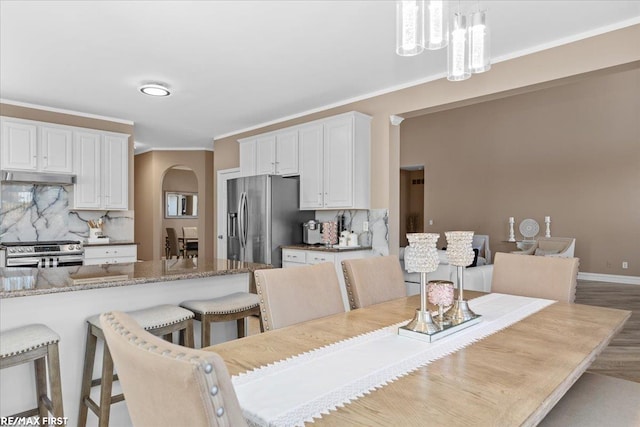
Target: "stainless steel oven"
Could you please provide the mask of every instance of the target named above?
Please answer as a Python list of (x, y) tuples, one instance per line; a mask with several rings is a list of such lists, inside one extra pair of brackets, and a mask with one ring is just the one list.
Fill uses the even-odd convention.
[(81, 241), (40, 241), (38, 242), (2, 242), (1, 246), (5, 248), (5, 267), (18, 267), (45, 268), (69, 266), (78, 266), (83, 264), (84, 256), (84, 249)]

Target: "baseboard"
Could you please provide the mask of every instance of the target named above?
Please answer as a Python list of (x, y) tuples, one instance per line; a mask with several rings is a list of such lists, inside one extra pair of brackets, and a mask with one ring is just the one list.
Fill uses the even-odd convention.
[(625, 284), (640, 285), (640, 276), (632, 276), (618, 275), (606, 274), (594, 273), (578, 272), (578, 280), (585, 280), (605, 282), (618, 283)]

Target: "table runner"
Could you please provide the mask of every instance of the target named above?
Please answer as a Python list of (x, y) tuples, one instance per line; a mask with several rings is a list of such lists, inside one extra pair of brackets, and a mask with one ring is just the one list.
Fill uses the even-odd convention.
[(408, 320), (311, 351), (233, 377), (232, 380), (245, 417), (251, 426), (300, 426), (336, 409), (419, 368), (501, 330), (552, 304), (554, 301), (494, 293), (468, 301), (472, 310), (483, 316), (482, 322), (433, 343), (429, 343), (397, 335), (397, 327), (406, 324)]

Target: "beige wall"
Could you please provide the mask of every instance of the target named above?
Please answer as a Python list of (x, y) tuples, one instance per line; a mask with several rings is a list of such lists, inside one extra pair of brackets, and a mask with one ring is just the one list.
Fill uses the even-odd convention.
[[(516, 245), (502, 242), (508, 238), (508, 217), (516, 217), (516, 237), (521, 239), (517, 226), (525, 217), (537, 220), (544, 236), (544, 217), (550, 215), (552, 236), (577, 238), (576, 256), (580, 258), (580, 271), (640, 276), (640, 68), (591, 78), (561, 86), (405, 120), (401, 128), (401, 165), (424, 164), (426, 185), (425, 220), (434, 219), (434, 225), (425, 227), (427, 232), (442, 232), (453, 229), (471, 229), (480, 234), (489, 234), (493, 251), (514, 251)], [(622, 261), (629, 261), (629, 270), (621, 269)], [(438, 246), (445, 243), (443, 234)]]
[(199, 256), (206, 259), (213, 256), (214, 237), (213, 186), (212, 168), (214, 160), (213, 151), (153, 151), (141, 154), (135, 156), (135, 181), (137, 193), (143, 196), (136, 198), (135, 206), (137, 219), (145, 218), (136, 222), (135, 235), (136, 239), (139, 243), (138, 257), (143, 260), (161, 259), (164, 254), (164, 241), (165, 231), (163, 227), (164, 215), (164, 204), (163, 181), (165, 175), (170, 168), (176, 166), (185, 166), (193, 170), (197, 179), (197, 189), (199, 202), (197, 224), (199, 235)]
[(640, 24), (630, 27), (507, 61), (494, 64), (490, 72), (474, 76), (467, 81), (453, 83), (442, 79), (345, 105), (267, 127), (221, 139), (215, 141), (214, 171), (238, 166), (238, 150), (236, 139), (352, 110), (372, 115), (372, 157), (371, 192), (372, 208), (389, 208), (390, 248), (392, 253), (397, 252), (399, 241), (399, 169), (400, 132), (398, 128), (389, 125), (389, 115), (419, 115), (432, 108), (449, 108), (453, 105), (473, 103), (491, 98), (537, 89), (541, 86), (556, 85), (577, 78), (582, 78), (584, 74), (599, 71), (618, 66), (626, 66), (640, 59), (640, 45), (634, 42), (640, 38)]
[(223, 169), (238, 167), (238, 148), (237, 139), (348, 111), (355, 110), (373, 116), (371, 141), (372, 147), (371, 208), (389, 208), (389, 245), (392, 253), (397, 253), (399, 242), (399, 202), (400, 132), (398, 127), (389, 125), (389, 115), (417, 116), (434, 109), (470, 104), (489, 99), (535, 90), (543, 87), (563, 84), (593, 72), (606, 72), (613, 66), (637, 67), (636, 61), (640, 61), (640, 44), (634, 42), (640, 38), (640, 24), (493, 65), (491, 71), (477, 75), (466, 81), (453, 83), (442, 79), (367, 99), (256, 130), (216, 140), (215, 147), (214, 172)]
[(129, 200), (128, 204), (130, 210), (133, 210), (134, 200), (134, 163), (133, 159), (134, 153), (134, 126), (126, 124), (105, 120), (90, 118), (68, 114), (48, 111), (34, 108), (30, 108), (8, 104), (0, 103), (0, 115), (5, 116), (72, 126), (120, 133), (129, 134)]
[(423, 222), (424, 212), (424, 170), (400, 170), (400, 191), (399, 228), (400, 246), (407, 246), (408, 242), (406, 237), (406, 233), (411, 232), (424, 232)]

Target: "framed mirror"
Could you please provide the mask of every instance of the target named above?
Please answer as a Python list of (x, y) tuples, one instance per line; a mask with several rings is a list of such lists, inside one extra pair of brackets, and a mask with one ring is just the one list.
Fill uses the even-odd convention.
[(197, 218), (198, 201), (198, 197), (197, 193), (175, 192), (165, 192), (165, 218)]

